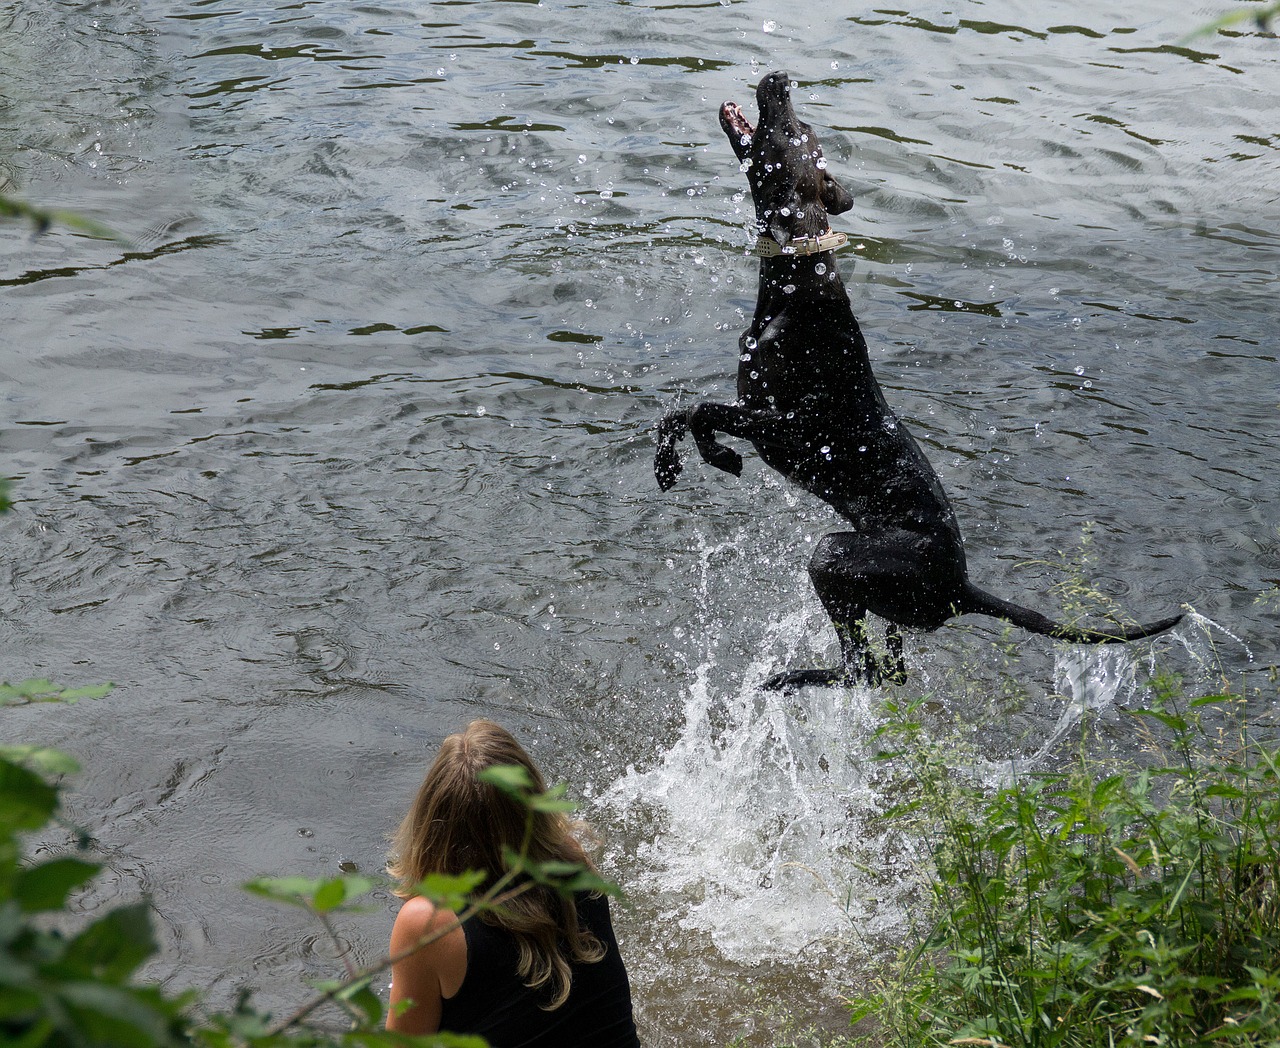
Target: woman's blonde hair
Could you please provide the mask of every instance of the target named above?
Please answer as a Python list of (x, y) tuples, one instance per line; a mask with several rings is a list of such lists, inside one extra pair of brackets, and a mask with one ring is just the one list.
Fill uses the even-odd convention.
[[(491, 888), (507, 869), (503, 848), (519, 852), (523, 845), (529, 862), (567, 861), (592, 867), (567, 818), (563, 813), (535, 811), (500, 788), (477, 777), (481, 771), (506, 764), (524, 768), (536, 793), (547, 789), (540, 771), (514, 737), (497, 723), (481, 719), (445, 739), (410, 808), (393, 837), (388, 873), (399, 881), (394, 893), (402, 897), (413, 896), (419, 882), (432, 873), (454, 875), (481, 870), (487, 875), (478, 892)], [(494, 909), (484, 911), (479, 918), (512, 934), (518, 947), (518, 974), (530, 988), (548, 992), (547, 1011), (560, 1007), (569, 996), (572, 963), (594, 963), (604, 956), (605, 948), (595, 935), (579, 924), (574, 899), (537, 885)]]

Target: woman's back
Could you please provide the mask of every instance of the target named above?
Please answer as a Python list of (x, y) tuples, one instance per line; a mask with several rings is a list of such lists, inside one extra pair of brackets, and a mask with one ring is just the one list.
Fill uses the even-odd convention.
[(547, 994), (528, 988), (517, 974), (517, 945), (511, 933), (475, 918), (464, 925), (467, 957), (466, 974), (456, 995), (442, 1001), (440, 1029), (447, 1032), (480, 1034), (495, 1048), (638, 1048), (627, 975), (618, 949), (606, 897), (580, 893), (575, 898), (580, 922), (606, 947), (603, 959), (592, 963), (574, 963), (568, 1000), (552, 1011), (544, 1010)]

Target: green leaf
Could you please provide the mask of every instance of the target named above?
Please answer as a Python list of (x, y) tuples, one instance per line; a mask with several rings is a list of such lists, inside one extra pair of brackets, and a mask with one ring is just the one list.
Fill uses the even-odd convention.
[(584, 891), (622, 897), (622, 892), (619, 886), (590, 871), (584, 870), (559, 885), (562, 892), (569, 893), (575, 893)]
[(578, 863), (555, 860), (551, 860), (528, 865), (529, 871), (536, 876), (548, 878), (562, 878), (574, 875), (582, 871), (584, 867)]
[(78, 762), (68, 754), (56, 749), (32, 745), (2, 745), (0, 749), (0, 758), (5, 759), (47, 776), (57, 776), (73, 774), (81, 770)]
[(0, 683), (0, 705), (12, 705), (51, 702), (63, 702), (73, 704), (82, 698), (100, 698), (114, 688), (114, 684), (96, 685), (72, 689), (60, 689), (49, 680), (41, 678), (33, 678), (13, 684), (6, 682)]
[(484, 871), (469, 871), (459, 875), (433, 874), (429, 875), (415, 886), (415, 892), (446, 909), (458, 911), (463, 908), (471, 896), (482, 887), (488, 876)]
[(318, 879), (291, 876), (289, 877), (260, 877), (245, 883), (242, 888), (250, 892), (285, 904), (305, 907), (310, 905), (310, 900), (326, 881)]
[(36, 829), (42, 826), (52, 817), (58, 806), (57, 790), (33, 772), (6, 759), (0, 758), (0, 825), (10, 832)]
[(26, 913), (41, 912), (60, 909), (65, 903), (70, 892), (93, 878), (102, 867), (98, 864), (92, 863), (69, 857), (63, 857), (21, 870), (15, 878), (12, 895)]
[(1210, 705), (1238, 702), (1240, 698), (1227, 694), (1216, 694), (1203, 696), (1189, 700), (1188, 707), (1193, 708)]
[(178, 1020), (179, 1002), (167, 1000), (154, 988), (134, 988), (87, 980), (64, 983), (58, 988), (58, 997), (73, 1013), (77, 1043), (108, 1045), (128, 1045), (132, 1048), (157, 1048), (180, 1043), (174, 1035)]
[(102, 979), (120, 981), (131, 975), (138, 966), (156, 952), (157, 947), (152, 933), (150, 910), (145, 902), (116, 909), (92, 924), (67, 944), (64, 961), (78, 970)]
[(562, 784), (554, 787), (544, 793), (531, 795), (525, 800), (531, 810), (549, 813), (566, 813), (573, 812), (576, 808), (576, 804), (565, 798), (566, 786)]
[(496, 765), (482, 771), (476, 776), (478, 780), (495, 786), (504, 792), (518, 797), (532, 790), (535, 786), (527, 769), (518, 765)]
[[(97, 238), (128, 243), (126, 239), (106, 226), (72, 211), (41, 208), (4, 194), (0, 194), (0, 218), (17, 218), (29, 220), (35, 227), (37, 232), (45, 232), (51, 225), (59, 224)], [(0, 510), (8, 508), (7, 503), (0, 506)]]
[(1157, 720), (1174, 732), (1180, 734), (1186, 733), (1189, 727), (1188, 723), (1184, 717), (1159, 710), (1135, 710), (1135, 715), (1150, 717)]
[(345, 875), (322, 883), (315, 891), (310, 900), (313, 908), (322, 913), (331, 911), (351, 899), (366, 894), (375, 885), (372, 879), (359, 875)]
[(87, 686), (70, 689), (65, 689), (58, 693), (57, 701), (69, 703), (75, 703), (82, 699), (96, 699), (104, 697), (114, 689), (114, 683), (106, 683), (104, 684)]

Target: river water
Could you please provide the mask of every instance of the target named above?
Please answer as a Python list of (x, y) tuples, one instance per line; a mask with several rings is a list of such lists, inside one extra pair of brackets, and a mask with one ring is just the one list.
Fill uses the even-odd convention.
[[(957, 505), (975, 578), (1000, 593), (1056, 612), (1073, 566), (1134, 618), (1156, 618), (1187, 602), (1201, 615), (1158, 641), (1102, 655), (968, 621), (908, 641), (909, 686), (990, 761), (1045, 759), (1092, 706), (1117, 752), (1134, 752), (1142, 675), (1158, 662), (1203, 685), (1265, 690), (1277, 649), (1279, 392), (1274, 332), (1280, 221), (1280, 43), (1251, 26), (1189, 39), (1221, 6), (953, 0), (891, 10), (858, 3), (240, 0), (0, 3), (0, 191), (81, 212), (120, 231), (128, 243), (6, 225), (0, 232), (0, 471), (15, 478), (16, 510), (1, 522), (0, 677), (118, 685), (99, 703), (5, 711), (3, 735), (58, 744), (83, 759), (68, 810), (93, 836), (109, 867), (84, 909), (151, 894), (164, 949), (152, 973), (226, 1003), (243, 984), (280, 1009), (338, 966), (320, 928), (239, 891), (253, 874), (378, 871), (389, 833), (442, 735), (480, 714), (515, 729), (554, 779), (568, 780), (605, 839), (603, 866), (630, 891), (617, 916), (648, 1045), (774, 1044), (787, 1025), (778, 1008), (839, 1030), (839, 993), (862, 978), (910, 919), (911, 844), (884, 836), (868, 740), (880, 695), (856, 689), (766, 697), (754, 685), (782, 665), (831, 658), (835, 644), (803, 573), (810, 543), (835, 524), (829, 512), (751, 461), (739, 481), (690, 460), (677, 488), (659, 495), (651, 475), (653, 420), (672, 406), (732, 389), (737, 336), (755, 299), (745, 185), (716, 122), (723, 98), (747, 101), (762, 72), (787, 68), (836, 174), (858, 195), (841, 264), (888, 397), (920, 437)], [(394, 904), (386, 894), (338, 929), (360, 963), (383, 950)]]

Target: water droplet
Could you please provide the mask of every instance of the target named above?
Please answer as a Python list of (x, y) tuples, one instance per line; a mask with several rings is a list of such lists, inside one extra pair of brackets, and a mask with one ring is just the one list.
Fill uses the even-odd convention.
[(483, 406), (478, 406), (476, 410), (477, 416), (485, 416), (487, 413), (487, 409)]
[(866, 445), (860, 445), (857, 450), (861, 453), (866, 453), (868, 449)]
[(796, 288), (794, 284), (788, 284), (782, 287), (783, 293), (788, 295), (793, 294)]
[(819, 262), (814, 267), (816, 274), (821, 275), (825, 274), (827, 271), (827, 267), (825, 263)]
[(763, 31), (766, 33), (770, 33), (775, 32), (778, 26), (776, 21), (772, 20), (766, 20), (763, 24)]
[(751, 336), (747, 336), (744, 340), (744, 346), (749, 350), (754, 350), (758, 344), (757, 340)]
[(827, 162), (825, 157), (819, 157), (816, 161), (816, 167), (820, 170), (825, 170), (827, 166)]
[(1085, 374), (1085, 370), (1083, 366), (1078, 366), (1075, 367), (1074, 371), (1077, 376), (1082, 376)]

